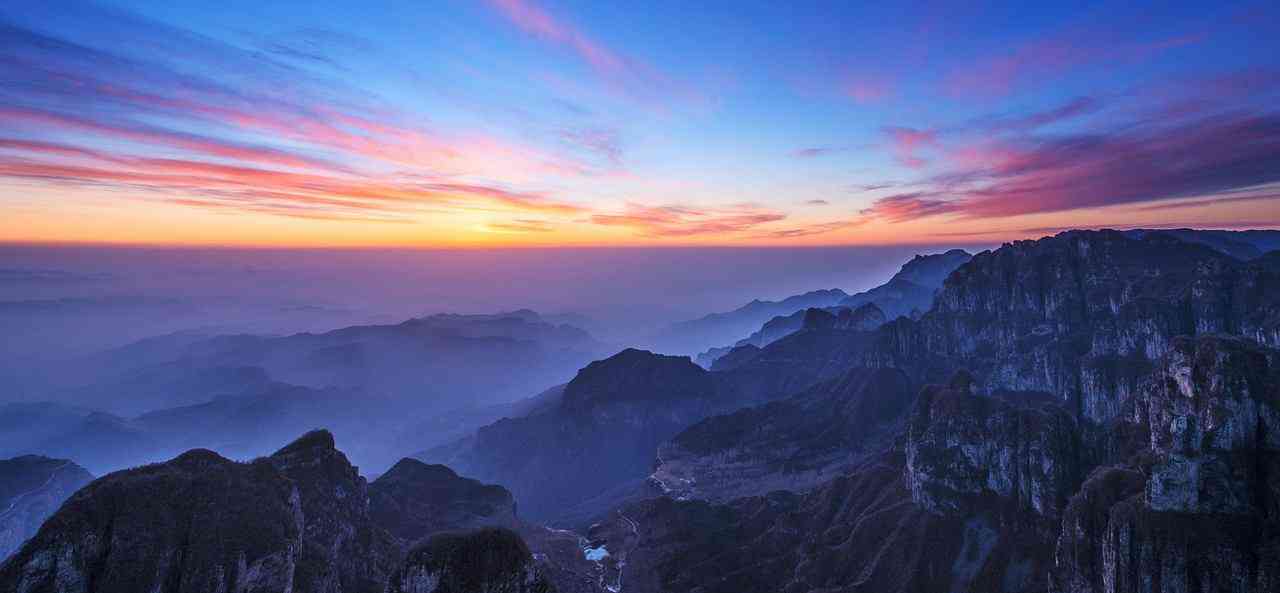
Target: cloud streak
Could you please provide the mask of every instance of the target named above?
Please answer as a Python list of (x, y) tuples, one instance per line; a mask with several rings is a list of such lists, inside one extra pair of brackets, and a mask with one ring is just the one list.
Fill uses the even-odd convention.
[(722, 208), (699, 208), (676, 206), (647, 206), (629, 203), (623, 212), (610, 214), (594, 214), (588, 219), (592, 224), (632, 229), (642, 236), (655, 237), (685, 237), (742, 233), (770, 223), (780, 221), (786, 218), (785, 214), (751, 205), (744, 205)]
[[(1106, 127), (1083, 128), (1072, 133), (1043, 134), (1039, 128), (1095, 110), (1097, 102), (1077, 99), (1058, 108), (1018, 118), (988, 121), (982, 134), (958, 132), (951, 136), (922, 134), (911, 128), (889, 128), (897, 141), (891, 153), (901, 160), (915, 158), (918, 147), (927, 146), (937, 155), (937, 172), (912, 184), (913, 190), (876, 199), (862, 214), (895, 222), (942, 216), (970, 219), (987, 219), (1225, 194), (1254, 186), (1280, 182), (1280, 112), (1263, 107), (1248, 109), (1215, 100), (1212, 87), (1174, 113), (1157, 104), (1138, 110), (1132, 121), (1108, 122)], [(1199, 202), (1203, 205), (1229, 203), (1227, 195)], [(1160, 204), (1147, 211), (1179, 207)], [(1258, 89), (1260, 98), (1275, 90)]]
[[(72, 15), (92, 20), (121, 36), (146, 40), (146, 56), (124, 54), (132, 44), (105, 50), (0, 19), (0, 78), (16, 82), (0, 93), (0, 125), (8, 136), (0, 140), (0, 175), (10, 178), (143, 192), (174, 192), (171, 203), (202, 208), (330, 219), (403, 220), (424, 209), (497, 209), (579, 215), (585, 208), (538, 192), (511, 188), (534, 179), (586, 177), (602, 169), (588, 160), (551, 153), (477, 133), (445, 133), (409, 123), (413, 115), (392, 110), (364, 92), (274, 60), (271, 56), (198, 36), (121, 13), (78, 6)], [(598, 134), (577, 138), (607, 161), (616, 161), (620, 152), (616, 138)], [(323, 50), (319, 42), (308, 45), (308, 53)], [(304, 61), (321, 62), (323, 56), (308, 56)]]

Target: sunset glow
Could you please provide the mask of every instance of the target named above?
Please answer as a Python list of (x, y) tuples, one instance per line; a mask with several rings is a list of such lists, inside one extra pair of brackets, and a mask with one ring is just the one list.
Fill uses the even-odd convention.
[(689, 14), (667, 6), (537, 0), (387, 2), (324, 10), (307, 3), (228, 2), (214, 6), (134, 0), (98, 4), (18, 0), (0, 13), (0, 241), (313, 246), (821, 245), (907, 243), (991, 243), (1077, 227), (1278, 228), (1280, 212), (1280, 12), (1267, 3), (1145, 8), (992, 6), (858, 7), (835, 4), (724, 6)]

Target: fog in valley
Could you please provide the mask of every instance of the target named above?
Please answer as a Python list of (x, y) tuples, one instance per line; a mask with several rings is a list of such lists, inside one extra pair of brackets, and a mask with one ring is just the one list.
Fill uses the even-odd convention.
[[(851, 294), (886, 281), (910, 256), (942, 249), (907, 246), (855, 248), (723, 249), (715, 248), (432, 250), (285, 250), (39, 246), (4, 246), (0, 252), (0, 332), (5, 336), (0, 371), (0, 458), (30, 453), (75, 459), (96, 474), (166, 458), (197, 446), (242, 459), (260, 455), (308, 429), (326, 426), (348, 445), (347, 453), (367, 473), (378, 473), (404, 455), (445, 444), (499, 418), (521, 415), (549, 398), (583, 366), (630, 346), (689, 357), (746, 337), (775, 315), (837, 302), (830, 292), (782, 304), (760, 303), (832, 288)], [(733, 315), (702, 317), (742, 309)]]

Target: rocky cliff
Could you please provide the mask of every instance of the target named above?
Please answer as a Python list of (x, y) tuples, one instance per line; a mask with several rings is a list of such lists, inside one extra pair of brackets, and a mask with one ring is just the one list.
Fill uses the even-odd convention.
[(98, 479), (71, 497), (12, 558), (0, 566), (0, 590), (67, 593), (154, 591), (158, 592), (305, 591), (339, 593), (405, 591), (551, 591), (550, 581), (523, 577), (541, 573), (520, 536), (507, 531), (454, 532), (452, 539), (432, 539), (442, 529), (514, 522), (514, 504), (508, 491), (461, 478), (449, 470), (405, 460), (371, 487), (336, 447), (329, 432), (315, 430), (271, 455), (246, 463), (231, 461), (209, 450), (192, 450), (170, 461), (119, 472)]
[(1244, 262), (1204, 246), (1154, 232), (1135, 240), (1115, 231), (1072, 231), (1036, 241), (1019, 241), (992, 252), (980, 253), (950, 276), (917, 330), (923, 355), (942, 357), (972, 370), (988, 388), (1053, 393), (1069, 403), (1079, 417), (1101, 424), (1116, 417), (1178, 335), (1239, 334), (1271, 348), (1280, 346), (1280, 269), (1270, 256)]
[[(814, 316), (814, 327), (740, 356), (732, 369), (781, 369), (787, 360), (801, 366), (892, 370), (916, 380), (933, 380), (956, 369), (974, 369), (920, 391), (901, 425), (830, 479), (786, 483), (758, 470), (815, 440), (839, 407), (830, 403), (794, 415), (809, 398), (791, 398), (704, 420), (660, 447), (655, 476), (670, 496), (621, 506), (588, 534), (628, 591), (1021, 591), (1104, 592), (1269, 591), (1278, 589), (1280, 538), (1275, 430), (1280, 400), (1276, 339), (1280, 254), (1238, 259), (1196, 243), (1152, 231), (1137, 237), (1111, 232), (1072, 232), (979, 255), (948, 278), (932, 309), (917, 320), (901, 318), (868, 333), (833, 331), (833, 316)], [(844, 393), (833, 399), (852, 405), (896, 390), (879, 385), (868, 394)], [(845, 439), (827, 454), (852, 454), (867, 445)], [(875, 431), (874, 415), (856, 415), (845, 424)]]
[(1149, 591), (1273, 591), (1280, 587), (1280, 474), (1280, 367), (1276, 351), (1259, 348), (1252, 340), (1211, 336), (1175, 339), (1145, 390), (1132, 402), (1129, 419), (1148, 437), (1125, 463), (1097, 468), (1069, 502), (1058, 540), (1053, 590), (1073, 593)]

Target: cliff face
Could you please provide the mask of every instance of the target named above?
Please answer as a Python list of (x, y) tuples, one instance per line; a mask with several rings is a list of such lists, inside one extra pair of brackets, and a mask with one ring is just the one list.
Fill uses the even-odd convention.
[(1176, 336), (1227, 333), (1245, 336), (1272, 348), (1280, 346), (1280, 275), (1264, 258), (1242, 262), (1203, 246), (1153, 232), (1136, 241), (1114, 231), (1072, 232), (1034, 241), (1021, 241), (977, 256), (949, 277), (919, 329), (924, 350), (970, 368), (988, 388), (1054, 393), (1071, 404), (1079, 417), (1100, 424), (1117, 417)]
[(370, 519), (367, 482), (336, 447), (332, 435), (325, 430), (307, 434), (267, 458), (280, 473), (292, 482), (303, 518), (303, 539), (294, 584), (296, 590), (330, 591), (380, 591), (399, 558), (401, 544), (384, 530), (377, 527)]
[[(959, 373), (948, 387), (931, 386), (923, 391), (908, 422), (905, 441), (906, 479), (913, 503), (937, 514), (968, 515), (991, 507), (994, 500), (1010, 510), (1055, 518), (1077, 483), (1081, 464), (1077, 426), (1070, 414), (1054, 404), (1020, 406), (994, 398), (972, 395), (969, 375)], [(1010, 394), (1012, 399), (1023, 399), (1017, 394)]]
[(71, 461), (31, 455), (0, 461), (0, 562), (16, 551), (29, 538), (35, 535), (41, 524), (71, 495), (93, 479), (91, 474)]
[(1251, 340), (1213, 336), (1175, 339), (1148, 387), (1132, 404), (1132, 418), (1149, 437), (1132, 460), (1133, 467), (1105, 467), (1095, 471), (1068, 506), (1057, 544), (1058, 563), (1054, 575), (1054, 591), (1073, 592), (1186, 591), (1193, 582), (1202, 590), (1270, 591), (1280, 587), (1280, 507), (1276, 503), (1280, 487), (1280, 444), (1277, 421), (1280, 408), (1280, 372), (1275, 351), (1261, 349)]

